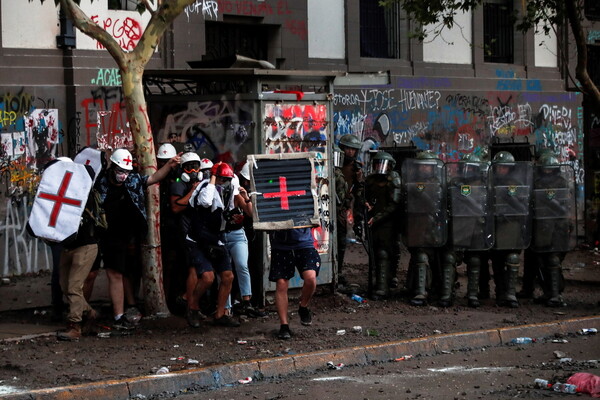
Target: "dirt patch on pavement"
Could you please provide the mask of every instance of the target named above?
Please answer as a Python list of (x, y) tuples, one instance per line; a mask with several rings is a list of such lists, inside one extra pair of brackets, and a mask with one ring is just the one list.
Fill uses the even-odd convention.
[[(320, 287), (312, 305), (315, 314), (312, 327), (300, 326), (294, 301), (290, 300), (292, 339), (287, 342), (275, 339), (278, 323), (274, 305), (267, 305), (267, 318), (244, 320), (240, 328), (227, 328), (215, 327), (207, 319), (198, 330), (190, 328), (182, 317), (174, 316), (164, 319), (142, 319), (141, 326), (130, 335), (105, 337), (91, 336), (74, 343), (60, 342), (52, 336), (0, 343), (0, 384), (29, 389), (56, 387), (110, 379), (117, 379), (152, 374), (163, 365), (173, 371), (244, 360), (266, 358), (327, 349), (366, 345), (438, 334), (540, 323), (600, 314), (600, 264), (600, 256), (591, 250), (579, 250), (569, 254), (563, 265), (567, 284), (564, 297), (569, 307), (557, 309), (547, 308), (532, 301), (523, 301), (518, 309), (498, 308), (493, 299), (484, 300), (482, 306), (476, 309), (467, 308), (465, 296), (466, 282), (464, 265), (459, 268), (457, 298), (453, 307), (441, 308), (433, 306), (415, 307), (408, 305), (405, 293), (400, 288), (386, 301), (370, 301), (361, 305), (342, 293), (333, 294), (329, 287)], [(349, 280), (365, 288), (367, 270), (364, 253), (360, 245), (350, 245), (348, 251), (346, 271)], [(41, 315), (36, 308), (36, 310), (8, 311), (0, 314), (0, 322), (31, 324), (49, 323), (49, 314)], [(105, 318), (100, 325), (109, 325), (110, 308), (105, 305), (102, 309)], [(405, 276), (405, 259), (398, 275), (402, 283)], [(345, 334), (337, 334), (341, 330), (345, 330)]]

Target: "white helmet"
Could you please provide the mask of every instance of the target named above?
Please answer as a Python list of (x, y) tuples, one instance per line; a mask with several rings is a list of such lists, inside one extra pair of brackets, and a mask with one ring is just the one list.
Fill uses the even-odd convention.
[(172, 144), (168, 143), (163, 143), (159, 148), (157, 152), (157, 158), (160, 159), (170, 159), (176, 156), (177, 152), (175, 148)]
[(202, 160), (201, 158), (200, 170), (202, 170), (209, 169), (213, 167), (213, 163), (210, 159), (204, 158)]
[(249, 181), (250, 180), (249, 163), (250, 162), (246, 162), (241, 169), (239, 173), (243, 178)]
[(61, 161), (69, 162), (73, 162), (69, 157), (61, 156), (62, 157), (57, 157), (56, 160)]
[(195, 161), (200, 163), (201, 162), (200, 158), (198, 154), (194, 152), (186, 152), (181, 156), (181, 160), (180, 161), (181, 165), (186, 164), (184, 163)]
[(121, 148), (115, 150), (110, 157), (110, 161), (117, 165), (119, 167), (125, 170), (133, 170), (133, 158), (130, 152), (126, 149)]

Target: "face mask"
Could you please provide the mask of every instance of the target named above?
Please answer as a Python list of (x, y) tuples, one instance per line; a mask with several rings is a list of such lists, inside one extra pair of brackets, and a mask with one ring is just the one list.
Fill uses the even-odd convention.
[(116, 172), (115, 175), (115, 180), (117, 183), (121, 183), (125, 182), (129, 174), (121, 172)]
[(216, 185), (220, 192), (222, 193), (228, 190), (231, 186), (231, 181), (227, 181), (221, 184), (218, 184)]

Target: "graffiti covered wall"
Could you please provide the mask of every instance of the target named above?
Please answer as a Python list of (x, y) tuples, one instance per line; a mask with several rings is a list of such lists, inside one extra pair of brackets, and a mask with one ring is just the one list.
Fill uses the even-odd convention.
[(434, 151), (443, 161), (456, 161), (465, 153), (474, 153), (485, 159), (489, 159), (489, 146), (495, 141), (528, 141), (535, 146), (536, 150), (549, 149), (563, 162), (572, 165), (576, 173), (579, 212), (582, 218), (583, 206), (584, 171), (583, 160), (583, 112), (580, 94), (564, 92), (544, 92), (540, 80), (516, 79), (510, 71), (498, 70), (495, 91), (467, 91), (461, 88), (461, 81), (449, 78), (412, 78), (396, 77), (391, 85), (362, 88), (336, 87), (334, 120), (336, 141), (341, 136), (348, 133), (356, 134), (363, 142), (361, 157), (365, 157), (367, 151), (378, 147), (415, 145), (418, 149)]
[(25, 231), (32, 199), (36, 192), (40, 177), (40, 172), (44, 165), (59, 155), (59, 149), (63, 143), (64, 135), (59, 119), (57, 106), (55, 98), (39, 96), (25, 88), (4, 90), (0, 95), (0, 250), (1, 257), (0, 276), (20, 275), (26, 273), (32, 273), (51, 268), (49, 250), (46, 245), (39, 240), (32, 237)]

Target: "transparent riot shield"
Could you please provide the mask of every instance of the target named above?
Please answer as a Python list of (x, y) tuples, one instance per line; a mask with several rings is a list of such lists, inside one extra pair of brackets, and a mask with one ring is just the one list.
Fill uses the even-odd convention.
[(490, 180), (492, 188), (493, 209), (495, 232), (495, 241), (494, 248), (501, 250), (515, 250), (528, 248), (531, 240), (531, 220), (530, 205), (532, 190), (533, 176), (532, 163), (523, 161), (508, 163), (492, 163), (490, 173)]
[(551, 166), (538, 166), (534, 167), (533, 200), (533, 219), (531, 248), (537, 252), (566, 252), (572, 250), (576, 244), (576, 210), (574, 169), (569, 165), (553, 165)]
[(472, 162), (462, 161), (453, 163), (446, 163), (445, 167), (448, 195), (448, 209), (449, 213), (448, 240), (453, 247), (460, 250), (488, 250), (494, 245), (494, 221), (491, 209), (491, 192), (489, 184), (489, 164), (484, 162)]
[(402, 180), (403, 196), (405, 204), (405, 216), (403, 240), (407, 247), (441, 247), (446, 243), (447, 235), (447, 220), (445, 186), (445, 178), (442, 161), (437, 159), (406, 159), (403, 163), (401, 170), (402, 174)]

